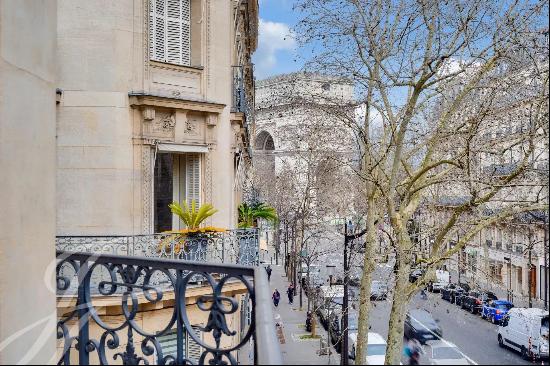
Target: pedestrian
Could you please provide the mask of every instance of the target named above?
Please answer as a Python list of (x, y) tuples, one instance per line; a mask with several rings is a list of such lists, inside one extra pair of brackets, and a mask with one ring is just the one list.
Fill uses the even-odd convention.
[(270, 265), (269, 264), (266, 268), (266, 270), (268, 278), (268, 282), (270, 281), (271, 273), (272, 273), (272, 269)]
[(291, 305), (293, 304), (294, 292), (294, 288), (292, 284), (290, 284), (287, 290), (287, 293), (290, 306)]
[(274, 290), (272, 297), (273, 303), (275, 307), (279, 307), (278, 306), (281, 296), (280, 292), (276, 289)]
[(409, 358), (408, 364), (411, 365), (419, 365), (420, 355), (422, 351), (421, 346), (418, 340), (416, 339), (410, 339), (405, 349), (405, 353), (408, 358)]

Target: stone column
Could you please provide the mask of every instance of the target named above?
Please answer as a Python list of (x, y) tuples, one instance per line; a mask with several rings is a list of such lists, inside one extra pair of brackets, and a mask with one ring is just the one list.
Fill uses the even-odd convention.
[(0, 0), (0, 218), (0, 364), (20, 364), (55, 363), (56, 339), (56, 300), (54, 275), (55, 265), (55, 191), (56, 169), (56, 96), (55, 73), (57, 2), (49, 0)]

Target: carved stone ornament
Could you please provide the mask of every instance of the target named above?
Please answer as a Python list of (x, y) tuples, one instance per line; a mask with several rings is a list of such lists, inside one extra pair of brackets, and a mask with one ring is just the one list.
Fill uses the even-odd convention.
[(172, 133), (175, 127), (176, 122), (173, 114), (169, 112), (157, 112), (153, 128), (153, 133), (168, 134)]
[(184, 133), (192, 136), (196, 136), (199, 134), (198, 129), (198, 124), (195, 122), (197, 121), (187, 120), (185, 124), (185, 129)]

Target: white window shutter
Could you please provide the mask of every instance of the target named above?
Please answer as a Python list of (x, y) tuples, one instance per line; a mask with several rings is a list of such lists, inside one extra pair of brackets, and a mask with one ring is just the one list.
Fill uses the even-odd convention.
[[(187, 332), (187, 341), (186, 354), (186, 358), (193, 362), (193, 363), (198, 364), (199, 361), (203, 352), (202, 348)], [(202, 342), (203, 336), (199, 326), (191, 326)]]
[(200, 169), (200, 154), (186, 154), (186, 195), (187, 195), (186, 199), (189, 204), (194, 200), (199, 205), (201, 204), (200, 197), (201, 190), (200, 179), (201, 172)]
[(181, 25), (182, 29), (181, 38), (181, 64), (189, 66), (191, 63), (190, 51), (191, 49), (191, 29), (190, 31), (191, 19), (190, 20), (191, 11), (190, 0), (181, 0), (181, 11), (182, 16), (181, 17), (182, 21)]
[(166, 60), (166, 0), (150, 0), (149, 34), (150, 36), (150, 58), (156, 61), (165, 62)]
[(190, 66), (190, 0), (150, 0), (150, 58), (155, 61), (166, 62), (181, 65)]

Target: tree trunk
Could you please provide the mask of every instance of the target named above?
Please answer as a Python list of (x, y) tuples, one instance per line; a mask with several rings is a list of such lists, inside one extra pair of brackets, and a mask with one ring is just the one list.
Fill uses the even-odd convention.
[[(402, 251), (399, 248), (396, 252), (396, 264), (395, 283), (392, 306), (390, 315), (386, 357), (385, 362), (386, 365), (395, 365), (400, 363), (403, 346), (404, 320), (406, 315), (408, 302), (409, 300), (406, 291), (408, 283), (408, 275), (410, 271), (410, 264)], [(402, 240), (399, 245), (404, 245)]]
[(367, 231), (365, 239), (365, 247), (363, 272), (361, 280), (359, 299), (359, 308), (358, 333), (356, 347), (356, 364), (366, 364), (368, 337), (369, 314), (371, 305), (370, 296), (371, 292), (372, 274), (375, 269), (374, 255), (376, 242), (375, 209), (374, 199), (369, 199), (367, 211)]

